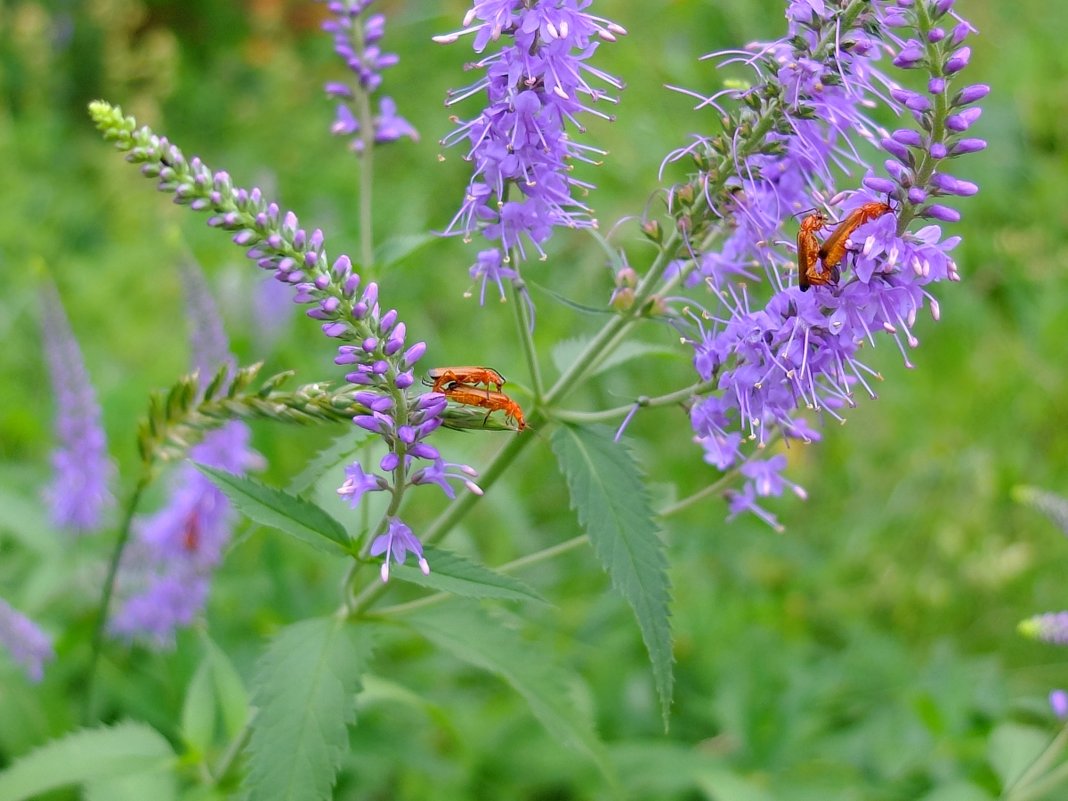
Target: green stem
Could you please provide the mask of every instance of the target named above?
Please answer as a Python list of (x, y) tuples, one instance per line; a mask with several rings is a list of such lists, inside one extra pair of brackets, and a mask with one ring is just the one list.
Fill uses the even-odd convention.
[(1001, 797), (1015, 801), (1032, 801), (1032, 799), (1049, 798), (1050, 791), (1068, 781), (1068, 763), (1063, 763), (1030, 785), (1013, 785), (1022, 787), (1019, 792), (1012, 791), (1007, 795)]
[[(500, 450), (486, 469), (479, 477), (479, 486), (484, 490), (494, 484), (512, 462), (533, 439), (532, 432), (547, 421), (544, 415), (536, 410), (528, 417), (528, 432), (517, 434)], [(464, 493), (451, 503), (431, 525), (420, 539), (424, 544), (433, 544), (443, 538), (454, 525), (460, 521), (477, 502), (480, 497), (471, 493)], [(357, 595), (351, 607), (351, 613), (355, 614), (367, 609), (388, 587), (383, 583), (377, 582), (368, 586)]]
[(681, 403), (700, 393), (713, 389), (716, 381), (701, 382), (665, 395), (654, 397), (640, 396), (631, 403), (606, 410), (594, 412), (587, 412), (571, 410), (554, 410), (554, 418), (563, 421), (578, 423), (592, 423), (607, 422), (626, 415), (632, 411), (636, 405), (641, 408), (653, 408), (674, 405)]
[(251, 733), (252, 726), (258, 710), (252, 709), (247, 720), (240, 731), (234, 738), (218, 762), (211, 771), (214, 782), (217, 784), (223, 781), (240, 754), (242, 753)]
[[(507, 573), (541, 562), (551, 559), (585, 545), (588, 541), (588, 535), (579, 535), (566, 541), (501, 565), (495, 568), (498, 572)], [(413, 601), (395, 605), (377, 610), (375, 614), (384, 616), (404, 614), (417, 609), (436, 604), (455, 597), (454, 593), (440, 592)]]
[[(1053, 771), (1044, 777), (1040, 775), (1045, 772), (1068, 742), (1068, 726), (1063, 726), (1057, 735), (1042, 752), (1013, 783), (1010, 787), (1005, 788), (1002, 797), (1014, 801), (1021, 801), (1041, 795), (1036, 790), (1040, 788), (1043, 792), (1056, 785), (1048, 783), (1050, 778), (1059, 772)], [(1058, 770), (1063, 771), (1066, 765), (1062, 765)], [(1058, 780), (1063, 780), (1064, 776), (1060, 776)]]
[(687, 497), (666, 506), (659, 510), (657, 516), (663, 519), (678, 513), (719, 492), (731, 481), (739, 470), (735, 468), (724, 473), (718, 480)]
[(94, 684), (103, 645), (103, 638), (110, 605), (114, 592), (117, 574), (125, 548), (128, 542), (133, 518), (143, 493), (151, 481), (150, 470), (146, 469), (136, 485), (126, 506), (122, 522), (109, 564), (102, 592), (98, 616), (92, 636), (90, 660), (86, 675), (83, 714), (83, 721), (87, 723), (91, 722)]
[(525, 285), (518, 279), (512, 284), (512, 304), (515, 316), (518, 337), (527, 365), (530, 377), (533, 396), (536, 404), (541, 405), (545, 393), (544, 384), (537, 355), (537, 350), (533, 338), (532, 323), (527, 305), (524, 301)]

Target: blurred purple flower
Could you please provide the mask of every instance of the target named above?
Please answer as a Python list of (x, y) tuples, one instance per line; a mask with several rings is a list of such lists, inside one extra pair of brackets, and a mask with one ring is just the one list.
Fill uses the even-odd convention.
[(1062, 689), (1054, 689), (1049, 694), (1049, 701), (1051, 709), (1055, 716), (1063, 720), (1068, 718), (1068, 692)]
[[(620, 90), (622, 82), (587, 63), (597, 49), (596, 37), (609, 41), (626, 32), (620, 26), (585, 12), (591, 0), (477, 0), (465, 17), (463, 30), (434, 38), (439, 43), (454, 43), (461, 35), (474, 34), (473, 49), (481, 55), (490, 41), (502, 41), (500, 49), (479, 59), (472, 67), (485, 70), (486, 75), (462, 90), (449, 93), (448, 106), (485, 91), (488, 103), (482, 112), (442, 139), (445, 147), (465, 141), (470, 145), (465, 158), (473, 163), (472, 176), (461, 208), (445, 230), (447, 234), (462, 234), (467, 240), (476, 231), (497, 244), (497, 264), (509, 262), (512, 250), (525, 260), (529, 245), (544, 258), (543, 245), (555, 227), (596, 228), (590, 209), (574, 195), (587, 192), (593, 186), (574, 177), (570, 166), (576, 161), (594, 163), (605, 151), (573, 141), (565, 131), (565, 122), (583, 132), (581, 117), (586, 114), (611, 119), (590, 104), (599, 100), (618, 101), (590, 84), (588, 78)], [(487, 279), (498, 282), (501, 274), (488, 269), (487, 251), (481, 252), (476, 267), (483, 282), (482, 297)]]
[(1023, 621), (1018, 625), (1018, 629), (1021, 634), (1030, 638), (1057, 645), (1068, 645), (1068, 611), (1062, 611), (1033, 616)]
[(101, 421), (101, 411), (84, 365), (81, 352), (54, 286), (48, 283), (41, 288), (42, 328), (52, 387), (56, 401), (55, 431), (57, 444), (52, 454), (53, 477), (45, 492), (53, 523), (74, 533), (83, 534), (100, 528), (104, 512), (113, 505), (114, 499), (108, 486), (114, 475), (114, 467), (108, 458), (105, 433)]
[[(361, 110), (370, 108), (370, 96), (382, 85), (381, 71), (398, 63), (396, 54), (382, 52), (378, 43), (384, 34), (385, 18), (383, 14), (363, 15), (374, 0), (331, 0), (326, 4), (333, 17), (323, 23), (323, 29), (333, 35), (335, 52), (355, 75), (355, 84), (332, 82), (325, 85), (326, 95), (339, 101), (331, 130), (332, 134), (352, 137), (351, 148), (357, 152), (362, 152), (365, 146), (360, 117)], [(387, 95), (379, 98), (379, 113), (370, 120), (374, 143), (387, 143), (405, 136), (416, 141), (419, 135), (408, 121), (398, 115), (395, 101)]]
[(258, 281), (253, 289), (252, 296), (253, 325), (255, 326), (255, 339), (260, 349), (259, 353), (269, 353), (277, 342), (287, 333), (292, 317), (292, 293), (289, 287), (278, 282), (267, 276)]
[[(190, 625), (206, 604), (211, 576), (232, 533), (233, 515), (229, 501), (221, 491), (193, 465), (186, 462), (170, 477), (168, 501), (157, 513), (134, 521), (134, 540), (125, 557), (119, 579), (121, 605), (109, 624), (112, 634), (131, 640), (142, 640), (156, 648), (172, 647), (176, 629)], [(198, 269), (187, 265), (182, 271), (191, 336), (193, 359), (203, 387), (222, 365), (234, 366), (217, 308)], [(262, 457), (249, 447), (250, 431), (245, 423), (234, 420), (208, 432), (189, 450), (189, 460), (239, 474), (262, 467)]]
[(32, 621), (9, 605), (4, 599), (0, 598), (0, 644), (11, 656), (13, 660), (23, 668), (31, 681), (38, 682), (42, 679), (44, 664), (54, 658), (55, 654), (49, 637)]

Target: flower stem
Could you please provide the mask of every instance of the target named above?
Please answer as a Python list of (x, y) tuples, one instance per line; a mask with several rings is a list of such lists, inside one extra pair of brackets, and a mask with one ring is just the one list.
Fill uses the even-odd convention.
[(653, 408), (680, 404), (696, 395), (714, 388), (715, 380), (704, 381), (665, 395), (654, 397), (640, 396), (631, 403), (605, 410), (593, 412), (587, 412), (571, 410), (558, 410), (554, 412), (554, 418), (567, 422), (580, 423), (592, 423), (607, 422), (626, 415), (637, 405), (642, 408)]
[[(588, 535), (579, 535), (566, 541), (501, 565), (494, 569), (499, 572), (507, 573), (560, 556), (586, 544), (588, 540)], [(453, 593), (441, 592), (408, 602), (387, 607), (376, 611), (376, 615), (398, 615), (441, 602), (455, 597)]]
[(126, 506), (123, 519), (109, 564), (102, 592), (98, 616), (92, 636), (90, 660), (86, 674), (83, 713), (83, 722), (87, 723), (91, 722), (94, 684), (103, 644), (103, 636), (106, 625), (109, 609), (114, 592), (118, 570), (129, 538), (133, 518), (143, 493), (151, 481), (150, 473), (146, 470), (135, 487)]
[(512, 306), (514, 310), (518, 337), (526, 360), (531, 381), (533, 395), (536, 403), (541, 404), (545, 391), (544, 384), (537, 356), (537, 350), (533, 338), (533, 328), (529, 314), (529, 310), (522, 294), (525, 290), (525, 286), (517, 279), (512, 285)]

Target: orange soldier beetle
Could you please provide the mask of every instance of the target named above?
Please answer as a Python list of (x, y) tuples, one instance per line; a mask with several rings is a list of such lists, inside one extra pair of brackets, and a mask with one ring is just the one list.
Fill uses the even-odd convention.
[(833, 273), (837, 281), (838, 269), (840, 264), (844, 258), (847, 250), (846, 243), (850, 235), (860, 226), (893, 211), (892, 207), (887, 203), (879, 201), (866, 203), (850, 212), (819, 248), (818, 255), (822, 262), (825, 273)]
[(443, 391), (446, 398), (458, 403), (487, 409), (486, 420), (493, 411), (500, 410), (504, 412), (505, 418), (514, 422), (519, 431), (525, 430), (526, 426), (522, 411), (518, 404), (508, 396), (498, 391), (483, 390), (464, 384), (454, 383), (444, 387)]
[(811, 285), (824, 285), (837, 278), (837, 270), (833, 276), (831, 271), (817, 272), (816, 267), (817, 259), (822, 250), (815, 233), (825, 227), (828, 221), (827, 216), (818, 210), (802, 219), (797, 239), (798, 283), (801, 291), (807, 291)]
[(444, 392), (450, 386), (470, 386), (485, 385), (488, 393), (491, 386), (495, 387), (497, 391), (501, 390), (506, 381), (502, 375), (491, 368), (468, 366), (431, 368), (427, 375), (430, 380), (423, 383), (432, 384), (431, 392)]
[(186, 551), (190, 552), (194, 552), (199, 549), (200, 541), (200, 520), (198, 511), (193, 511), (186, 520), (183, 532), (183, 546)]

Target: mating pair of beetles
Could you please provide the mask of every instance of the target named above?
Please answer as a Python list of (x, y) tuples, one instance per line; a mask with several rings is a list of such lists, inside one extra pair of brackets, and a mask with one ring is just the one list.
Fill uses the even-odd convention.
[[(821, 244), (814, 234), (828, 224), (828, 217), (818, 210), (802, 219), (797, 239), (798, 283), (801, 290), (806, 292), (812, 284), (819, 286), (838, 283), (840, 275), (839, 265), (846, 255), (846, 243), (849, 237), (859, 226), (893, 211), (892, 207), (885, 202), (868, 202), (851, 212)], [(817, 259), (822, 263), (822, 270), (817, 270)]]
[[(431, 391), (443, 393), (448, 399), (458, 403), (487, 409), (487, 417), (494, 411), (500, 410), (504, 412), (505, 418), (513, 422), (518, 430), (522, 431), (526, 426), (522, 411), (517, 403), (500, 391), (505, 382), (504, 376), (491, 368), (483, 367), (462, 366), (434, 368), (428, 371), (428, 379), (424, 382), (431, 386)], [(491, 390), (491, 385), (497, 389)]]

